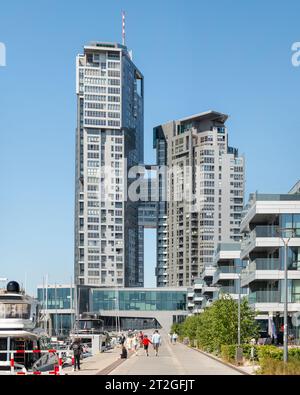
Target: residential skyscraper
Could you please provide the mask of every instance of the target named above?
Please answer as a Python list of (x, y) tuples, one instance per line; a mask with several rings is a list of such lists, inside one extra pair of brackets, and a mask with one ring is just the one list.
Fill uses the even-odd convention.
[(84, 46), (84, 53), (77, 56), (76, 65), (77, 120), (76, 139), (76, 176), (75, 199), (75, 283), (83, 285), (116, 286), (143, 286), (142, 262), (139, 258), (140, 245), (143, 241), (143, 234), (138, 224), (138, 204), (127, 199), (128, 180), (126, 171), (133, 166), (143, 162), (143, 76), (133, 62), (132, 57), (126, 46), (115, 43), (94, 42)]
[(240, 242), (240, 223), (244, 200), (244, 158), (238, 155), (238, 150), (228, 145), (228, 133), (225, 124), (228, 116), (215, 111), (208, 111), (176, 121), (172, 121), (154, 128), (154, 145), (157, 155), (157, 166), (166, 166), (158, 172), (159, 193), (160, 195), (157, 210), (157, 286), (191, 286), (196, 278), (200, 275), (204, 267), (212, 265), (214, 252), (217, 247), (218, 243)]

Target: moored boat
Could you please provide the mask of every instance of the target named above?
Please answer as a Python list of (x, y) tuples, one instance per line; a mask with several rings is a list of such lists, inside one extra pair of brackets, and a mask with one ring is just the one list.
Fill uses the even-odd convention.
[(14, 369), (25, 371), (31, 368), (34, 362), (40, 358), (40, 353), (31, 351), (40, 349), (41, 330), (37, 327), (39, 314), (38, 303), (35, 299), (27, 295), (20, 288), (19, 283), (12, 281), (7, 284), (6, 289), (0, 289), (0, 374), (4, 374), (10, 372), (11, 361), (12, 355), (14, 359)]

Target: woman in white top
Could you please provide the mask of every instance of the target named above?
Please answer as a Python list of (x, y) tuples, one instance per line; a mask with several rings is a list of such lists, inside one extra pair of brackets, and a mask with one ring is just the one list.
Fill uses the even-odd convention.
[(178, 336), (176, 332), (174, 332), (172, 336), (173, 343), (176, 344), (177, 338)]
[(133, 338), (132, 343), (135, 353), (136, 357), (138, 355), (137, 352), (139, 344), (139, 339), (137, 334), (135, 334)]
[(129, 350), (133, 349), (132, 348), (133, 338), (128, 336), (125, 342), (125, 347)]

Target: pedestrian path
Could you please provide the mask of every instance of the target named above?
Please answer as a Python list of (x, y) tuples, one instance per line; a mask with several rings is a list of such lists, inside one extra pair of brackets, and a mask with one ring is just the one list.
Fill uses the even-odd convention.
[(138, 356), (134, 355), (129, 359), (112, 371), (109, 375), (219, 375), (239, 375), (243, 374), (236, 370), (193, 349), (187, 347), (182, 344), (178, 343), (174, 345), (170, 343), (167, 335), (162, 333), (162, 344), (159, 350), (159, 356), (156, 357), (152, 346), (149, 347), (149, 357), (147, 357), (143, 349), (138, 349)]
[(113, 363), (117, 367), (116, 361), (124, 361), (120, 359), (120, 353), (121, 351), (119, 347), (107, 351), (96, 355), (91, 357), (86, 358), (81, 361), (81, 369), (74, 372), (72, 367), (68, 367), (64, 368), (64, 373), (68, 375), (92, 375), (101, 374), (101, 370), (102, 371), (109, 368)]

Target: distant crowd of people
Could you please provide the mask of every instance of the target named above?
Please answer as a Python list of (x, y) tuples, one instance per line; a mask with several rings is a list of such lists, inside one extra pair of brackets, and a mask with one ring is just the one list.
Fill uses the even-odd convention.
[[(121, 358), (127, 358), (128, 354), (128, 350), (134, 350), (136, 357), (138, 354), (138, 349), (144, 349), (146, 356), (149, 356), (149, 346), (152, 345), (155, 353), (155, 357), (159, 355), (159, 349), (162, 343), (161, 336), (158, 330), (155, 330), (153, 334), (149, 336), (141, 331), (137, 332), (138, 331), (132, 332), (130, 330), (127, 337), (123, 334), (120, 335), (119, 340), (122, 349), (121, 354)], [(178, 336), (176, 332), (172, 332), (174, 333), (169, 333), (169, 337), (171, 344), (175, 345), (177, 341)]]
[[(159, 349), (162, 343), (161, 336), (158, 330), (155, 330), (152, 335), (149, 336), (141, 331), (129, 331), (126, 337), (124, 333), (119, 336), (118, 341), (121, 346), (121, 358), (125, 360), (128, 356), (128, 350), (133, 350), (136, 356), (138, 356), (138, 350), (143, 349), (147, 358), (149, 355), (149, 346), (152, 345), (155, 354), (158, 358), (159, 353)], [(84, 349), (81, 343), (81, 339), (77, 338), (71, 345), (71, 349), (74, 353), (74, 370), (80, 370), (80, 360), (83, 353)], [(172, 333), (169, 333), (169, 337), (171, 344), (176, 344), (178, 336), (176, 332)]]
[(134, 350), (136, 357), (138, 354), (138, 349), (143, 348), (146, 356), (149, 356), (149, 345), (152, 345), (156, 356), (158, 356), (159, 350), (161, 343), (161, 336), (158, 330), (155, 330), (153, 334), (149, 336), (141, 331), (137, 332), (129, 332), (127, 337), (123, 334), (119, 337), (119, 341), (122, 347), (121, 358), (127, 358), (128, 354), (128, 350)]

